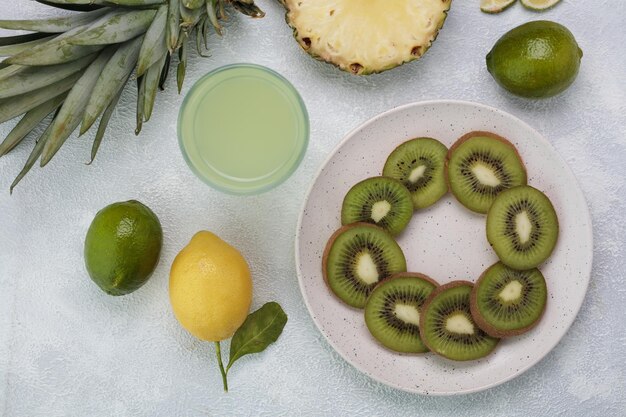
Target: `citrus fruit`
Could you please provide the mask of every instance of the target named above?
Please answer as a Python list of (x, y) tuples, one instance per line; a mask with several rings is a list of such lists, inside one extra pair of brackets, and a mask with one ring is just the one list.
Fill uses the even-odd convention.
[(543, 11), (551, 8), (562, 0), (521, 0), (522, 5), (527, 8), (531, 10), (538, 11)]
[(480, 7), (481, 11), (490, 14), (496, 14), (501, 12), (507, 9), (514, 4), (517, 0), (481, 0)]
[(183, 248), (173, 261), (170, 273), (169, 288), (170, 300), (175, 316), (182, 326), (196, 337), (202, 340), (215, 342), (230, 338), (246, 319), (252, 299), (252, 284), (250, 271), (246, 261), (239, 251), (209, 231), (201, 231), (195, 234), (187, 246)]
[(117, 296), (131, 293), (143, 285), (152, 274), (158, 263), (162, 242), (162, 229), (158, 218), (148, 207), (137, 201), (132, 201), (114, 203), (104, 208), (97, 213), (88, 230), (84, 247), (84, 255), (87, 272), (93, 281), (106, 293)]
[(532, 21), (517, 27), (508, 32), (499, 39), (486, 57), (487, 68), (498, 84), (510, 92), (523, 97), (544, 98), (553, 96), (567, 89), (574, 81), (578, 73), (581, 59), (583, 54), (571, 32), (563, 26), (557, 23), (549, 21)]

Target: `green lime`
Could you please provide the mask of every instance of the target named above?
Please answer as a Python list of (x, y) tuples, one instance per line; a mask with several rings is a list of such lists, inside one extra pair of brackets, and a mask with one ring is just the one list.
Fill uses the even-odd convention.
[(578, 74), (580, 63), (583, 53), (571, 32), (563, 26), (557, 23), (549, 21), (532, 21), (517, 27), (508, 32), (499, 39), (486, 57), (487, 66), (488, 70), (499, 85), (514, 94), (525, 97), (544, 98), (553, 96), (567, 89), (573, 82)]
[(131, 293), (143, 285), (150, 277), (157, 265), (162, 244), (162, 229), (159, 221), (155, 214), (147, 207), (138, 201), (131, 200), (112, 204), (104, 208), (97, 213), (88, 230), (85, 242), (84, 252), (86, 268), (91, 278), (102, 290), (111, 295), (123, 295)]

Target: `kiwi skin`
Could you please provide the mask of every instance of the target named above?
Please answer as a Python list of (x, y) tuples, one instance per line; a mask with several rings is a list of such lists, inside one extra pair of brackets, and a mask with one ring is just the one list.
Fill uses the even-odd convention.
[[(362, 222), (357, 222), (355, 223), (349, 224), (341, 227), (332, 234), (327, 243), (322, 257), (322, 273), (324, 281), (330, 293), (338, 300), (343, 304), (351, 307), (343, 300), (337, 296), (330, 286), (327, 275), (327, 271), (328, 257), (331, 249), (336, 239), (340, 235), (345, 231), (353, 227), (358, 226), (369, 227), (383, 231), (383, 232), (388, 234), (390, 233), (378, 226), (374, 225), (370, 223)], [(381, 279), (377, 285), (381, 282), (385, 281), (389, 277), (385, 277)]]
[[(463, 285), (468, 285), (473, 287), (474, 283), (464, 280), (456, 280), (440, 286), (434, 289), (433, 291), (423, 304), (422, 308), (422, 312), (431, 306), (430, 305), (437, 295), (451, 288)], [(432, 351), (435, 352), (432, 346), (430, 346), (424, 334), (425, 314), (421, 314), (420, 319), (420, 336), (425, 345)], [(485, 357), (492, 353), (495, 348), (499, 343), (499, 340), (490, 352), (486, 353), (483, 357)], [(459, 359), (453, 358), (437, 353), (439, 355), (445, 357), (450, 360), (459, 361)], [(470, 360), (475, 360), (473, 359), (467, 359)]]
[[(527, 177), (527, 172), (524, 161), (518, 151), (516, 146), (514, 145), (507, 139), (494, 133), (486, 131), (472, 131), (462, 136), (450, 147), (444, 163), (444, 176), (448, 187), (448, 191), (453, 194), (449, 178), (449, 162), (454, 151), (462, 144), (471, 138), (479, 136), (492, 138), (499, 141), (512, 148), (520, 161), (524, 172), (524, 177)], [(475, 211), (465, 206), (469, 211), (475, 212)]]
[(494, 265), (499, 264), (497, 262), (485, 270), (474, 285), (470, 294), (470, 309), (472, 317), (478, 327), (490, 336), (498, 338), (510, 337), (520, 335), (527, 332), (536, 326), (541, 321), (546, 309), (545, 307), (535, 322), (523, 328), (512, 330), (504, 330), (498, 329), (489, 324), (482, 316), (479, 311), (477, 297), (478, 285), (487, 273)]
[[(398, 278), (409, 278), (413, 277), (420, 278), (434, 285), (436, 290), (440, 285), (437, 281), (426, 275), (421, 273), (407, 272), (401, 272), (393, 274), (377, 283), (372, 292), (372, 293), (383, 283)], [(388, 350), (395, 353), (400, 353), (396, 351), (389, 348), (384, 345), (373, 336), (372, 337), (379, 345)], [(429, 352), (427, 351), (423, 352), (418, 352), (414, 353), (400, 352), (406, 355), (421, 355)]]

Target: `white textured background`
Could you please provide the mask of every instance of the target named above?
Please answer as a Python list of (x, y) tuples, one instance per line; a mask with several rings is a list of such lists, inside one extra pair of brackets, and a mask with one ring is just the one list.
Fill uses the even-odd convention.
[[(626, 319), (625, 314), (626, 226), (626, 2), (620, 0), (566, 1), (547, 13), (534, 14), (517, 5), (499, 16), (481, 14), (477, 0), (456, 0), (438, 41), (422, 60), (374, 77), (356, 78), (307, 57), (292, 39), (280, 6), (273, 0), (260, 1), (267, 18), (255, 21), (234, 14), (226, 26), (224, 39), (211, 38), (211, 59), (191, 57), (184, 94), (198, 77), (220, 65), (237, 62), (253, 62), (271, 67), (290, 79), (303, 96), (311, 118), (311, 141), (305, 160), (291, 179), (277, 189), (256, 197), (233, 197), (212, 190), (195, 178), (179, 153), (175, 132), (177, 111), (184, 95), (177, 96), (173, 77), (165, 93), (159, 93), (155, 113), (138, 138), (134, 136), (134, 91), (126, 90), (94, 165), (86, 166), (93, 134), (70, 139), (45, 170), (33, 169), (10, 197), (7, 189), (30, 152), (30, 142), (0, 160), (0, 416), (111, 416), (330, 415), (581, 416), (626, 416)], [(402, 393), (370, 380), (345, 363), (322, 338), (309, 317), (297, 285), (293, 256), (294, 232), (303, 198), (316, 170), (346, 132), (377, 113), (407, 102), (442, 98), (472, 100), (501, 108), (525, 120), (545, 135), (570, 164), (584, 189), (593, 215), (595, 244), (594, 269), (587, 298), (573, 327), (556, 349), (534, 368), (513, 381), (483, 393), (447, 398), (432, 398)], [(167, 279), (170, 262), (196, 230), (207, 228), (241, 249), (254, 270), (254, 309), (270, 299), (279, 301), (290, 317), (281, 340), (263, 353), (240, 360), (230, 372), (231, 393), (223, 394), (212, 345), (196, 341), (177, 326), (167, 301)], [(111, 202), (135, 198), (149, 205), (161, 219), (165, 235), (161, 261), (153, 278), (136, 293), (119, 299), (104, 295), (87, 277), (81, 257), (86, 228), (98, 210)], [(532, 19), (553, 19), (571, 28), (585, 54), (580, 74), (573, 87), (559, 97), (538, 102), (515, 98), (498, 89), (485, 69), (484, 56), (498, 37), (512, 27)], [(44, 16), (50, 11), (27, 0), (0, 0), (0, 18)], [(13, 122), (0, 126), (0, 135), (5, 136)]]

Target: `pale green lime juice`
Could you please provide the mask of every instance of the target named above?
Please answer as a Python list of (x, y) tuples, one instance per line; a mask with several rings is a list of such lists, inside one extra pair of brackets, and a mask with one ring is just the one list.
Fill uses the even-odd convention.
[(308, 142), (309, 127), (306, 109), (298, 93), (288, 81), (278, 74), (264, 67), (248, 64), (236, 64), (217, 69), (200, 79), (192, 88), (186, 97), (180, 111), (178, 122), (178, 133), (181, 149), (190, 167), (198, 177), (218, 189), (235, 194), (250, 194), (265, 191), (279, 184), (291, 175), (302, 159)]

